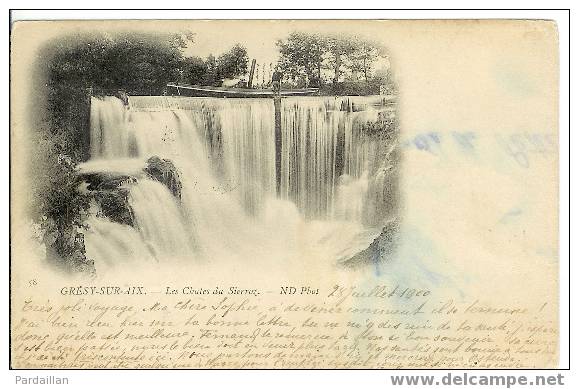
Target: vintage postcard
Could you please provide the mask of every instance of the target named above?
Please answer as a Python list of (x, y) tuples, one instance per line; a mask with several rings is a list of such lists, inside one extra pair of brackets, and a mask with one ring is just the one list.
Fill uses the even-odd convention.
[(546, 20), (89, 20), (81, 21), (19, 21), (11, 25), (11, 368), (18, 369), (307, 369), (556, 368), (559, 362), (558, 129), (559, 53), (557, 23)]

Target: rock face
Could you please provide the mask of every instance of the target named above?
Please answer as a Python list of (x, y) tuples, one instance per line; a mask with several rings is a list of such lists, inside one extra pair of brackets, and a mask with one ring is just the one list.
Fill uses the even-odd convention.
[(84, 224), (91, 214), (100, 217), (105, 217), (113, 222), (135, 227), (135, 220), (133, 211), (129, 200), (131, 187), (137, 183), (139, 179), (146, 177), (159, 181), (168, 188), (173, 195), (180, 199), (182, 187), (178, 172), (173, 163), (169, 160), (153, 156), (147, 160), (146, 164), (141, 171), (130, 175), (126, 174), (104, 171), (83, 172), (76, 171), (73, 180), (73, 198), (86, 200), (86, 211), (78, 215), (79, 222), (73, 224), (63, 216), (55, 220), (46, 217), (42, 223), (42, 227), (45, 232), (44, 240), (49, 258), (55, 258), (55, 264), (74, 271), (94, 273), (94, 262), (86, 256), (86, 250), (84, 240), (84, 231), (90, 227)]
[(162, 183), (170, 190), (173, 195), (179, 199), (181, 199), (182, 184), (181, 183), (178, 171), (174, 165), (173, 162), (167, 159), (162, 159), (156, 156), (148, 158), (144, 171), (149, 177)]
[(370, 244), (367, 248), (348, 258), (341, 260), (340, 262), (343, 266), (351, 268), (357, 268), (382, 262), (390, 258), (396, 249), (396, 245), (399, 228), (399, 224), (398, 220), (390, 220), (383, 228), (381, 232)]
[(100, 210), (98, 216), (104, 216), (117, 223), (134, 226), (134, 220), (132, 211), (128, 200), (129, 194), (129, 189), (127, 186), (137, 182), (137, 178), (132, 176), (109, 173), (92, 173), (90, 174), (81, 175), (81, 179), (87, 183), (87, 189), (90, 193), (90, 197), (96, 202)]
[(136, 184), (141, 175), (146, 174), (147, 177), (159, 181), (169, 189), (174, 196), (180, 199), (181, 195), (182, 185), (180, 181), (179, 174), (173, 163), (169, 160), (153, 156), (148, 159), (142, 173), (135, 175), (136, 176), (109, 172), (102, 172), (80, 173), (78, 179), (80, 183), (85, 183), (88, 196), (92, 200), (98, 205), (98, 211), (97, 216), (105, 217), (116, 223), (128, 225), (134, 227), (135, 222), (132, 209), (129, 202), (130, 186)]
[(104, 190), (113, 190), (124, 184), (132, 184), (136, 182), (136, 177), (128, 175), (102, 172), (97, 173), (81, 174), (81, 179), (83, 179), (88, 185), (87, 189), (91, 191)]
[(51, 264), (63, 270), (77, 272), (94, 273), (94, 263), (89, 257), (87, 259), (84, 241), (84, 234), (80, 232), (81, 228), (76, 225), (68, 223), (62, 223), (62, 220), (55, 221), (53, 218), (44, 218), (41, 223), (41, 227), (44, 232), (43, 240), (46, 250), (46, 254), (48, 259)]
[(116, 190), (100, 191), (95, 193), (94, 198), (101, 208), (102, 215), (117, 223), (134, 226), (134, 220), (128, 200), (129, 189), (124, 188), (117, 188)]

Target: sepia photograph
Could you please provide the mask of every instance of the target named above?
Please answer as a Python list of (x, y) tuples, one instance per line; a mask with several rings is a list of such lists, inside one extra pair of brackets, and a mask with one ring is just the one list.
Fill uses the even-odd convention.
[(37, 56), (38, 76), (42, 77), (44, 105), (38, 117), (47, 120), (39, 126), (31, 153), (38, 157), (31, 169), (32, 195), (31, 220), (46, 251), (46, 261), (66, 272), (89, 272), (101, 277), (124, 265), (136, 269), (152, 264), (156, 266), (181, 262), (207, 264), (216, 260), (238, 262), (248, 257), (257, 262), (281, 261), (286, 266), (298, 266), (305, 249), (319, 252), (318, 260), (330, 266), (353, 267), (379, 265), (394, 252), (398, 222), (398, 184), (399, 158), (396, 108), (397, 90), (384, 43), (341, 32), (291, 31), (275, 39), (255, 41), (217, 40), (209, 25), (199, 32), (100, 31), (68, 34), (48, 42)]
[(549, 369), (561, 367), (561, 346), (559, 288), (559, 35), (556, 21), (536, 19), (331, 20), (251, 19), (95, 20), (14, 20), (10, 27), (10, 208), (10, 369)]

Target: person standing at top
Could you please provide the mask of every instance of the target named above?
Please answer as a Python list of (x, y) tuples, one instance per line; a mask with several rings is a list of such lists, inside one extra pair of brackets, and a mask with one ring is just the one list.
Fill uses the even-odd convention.
[(280, 70), (279, 66), (276, 66), (274, 71), (272, 75), (272, 85), (274, 93), (279, 93), (281, 88), (281, 81), (283, 76)]

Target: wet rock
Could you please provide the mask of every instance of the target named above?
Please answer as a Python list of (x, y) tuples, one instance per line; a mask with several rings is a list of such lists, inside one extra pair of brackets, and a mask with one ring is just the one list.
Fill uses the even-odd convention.
[(137, 179), (135, 177), (128, 175), (111, 173), (107, 172), (100, 172), (96, 173), (85, 173), (80, 175), (80, 180), (87, 183), (87, 188), (89, 191), (112, 190), (116, 189), (123, 185), (136, 183)]
[(399, 229), (399, 222), (396, 220), (392, 220), (385, 225), (380, 233), (367, 248), (348, 258), (342, 259), (339, 263), (345, 267), (352, 268), (358, 268), (372, 264), (381, 263), (390, 259), (395, 252), (397, 244), (397, 240)]
[(99, 206), (101, 214), (96, 216), (104, 216), (114, 222), (131, 226), (134, 226), (134, 219), (131, 207), (128, 200), (129, 192), (127, 188), (118, 187), (118, 188), (111, 190), (102, 190), (95, 192), (93, 198)]
[(93, 201), (98, 205), (99, 210), (97, 216), (102, 217), (106, 217), (114, 222), (127, 225), (134, 226), (134, 219), (132, 210), (129, 201), (129, 197), (130, 185), (137, 183), (137, 178), (132, 176), (107, 172), (99, 172), (95, 173), (81, 174), (80, 179), (85, 183), (88, 194)]
[(181, 199), (182, 184), (179, 175), (179, 173), (173, 162), (167, 159), (162, 159), (156, 156), (148, 158), (144, 171), (149, 177), (162, 183), (170, 190), (173, 195), (179, 199)]

